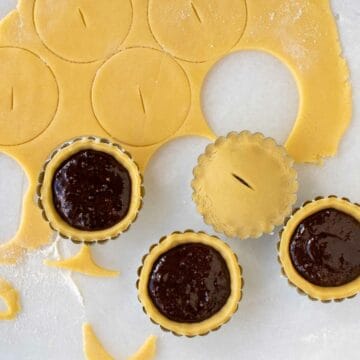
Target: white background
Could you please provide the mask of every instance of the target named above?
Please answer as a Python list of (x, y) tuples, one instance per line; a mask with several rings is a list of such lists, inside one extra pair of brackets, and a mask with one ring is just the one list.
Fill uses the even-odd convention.
[[(141, 258), (151, 244), (157, 242), (160, 237), (175, 230), (202, 229), (214, 233), (204, 225), (191, 200), (190, 184), (193, 166), (207, 143), (204, 139), (193, 137), (175, 141), (162, 148), (153, 159), (145, 174), (146, 198), (143, 210), (132, 230), (118, 240), (95, 248), (96, 259), (108, 267), (121, 270), (121, 277), (113, 279), (95, 279), (76, 274), (71, 275), (83, 295), (83, 305), (68, 273), (42, 266), (42, 259), (53, 255), (54, 246), (30, 254), (24, 264), (16, 267), (0, 267), (0, 275), (14, 283), (20, 290), (23, 310), (16, 321), (0, 322), (0, 360), (72, 360), (83, 359), (81, 327), (84, 321), (90, 321), (107, 349), (117, 359), (124, 359), (136, 350), (151, 333), (159, 336), (157, 360), (267, 359), (282, 360), (316, 360), (359, 359), (360, 329), (360, 297), (338, 304), (314, 303), (298, 295), (280, 275), (280, 270), (276, 260), (277, 234), (257, 240), (228, 240), (243, 266), (245, 279), (244, 298), (231, 322), (217, 332), (194, 339), (180, 338), (164, 333), (146, 318), (136, 298), (136, 272)], [(276, 59), (261, 52), (233, 54), (216, 66), (205, 85), (203, 94), (204, 110), (211, 124), (219, 135), (229, 131), (247, 129), (260, 131), (283, 142), (292, 126), (298, 107), (298, 95), (296, 85), (289, 70)], [(345, 55), (350, 67), (354, 98), (354, 120), (342, 143), (338, 155), (320, 167), (306, 165), (298, 166), (300, 185), (298, 204), (317, 195), (336, 194), (360, 202), (360, 115), (358, 109), (360, 102), (360, 11), (358, 0), (332, 0), (333, 8), (336, 15)], [(7, 240), (16, 230), (21, 209), (21, 197), (27, 181), (20, 167), (12, 160), (0, 153), (0, 242)], [(1, 0), (0, 15), (4, 16), (16, 4), (16, 0)], [(65, 255), (73, 253), (79, 248), (61, 240), (60, 247)]]

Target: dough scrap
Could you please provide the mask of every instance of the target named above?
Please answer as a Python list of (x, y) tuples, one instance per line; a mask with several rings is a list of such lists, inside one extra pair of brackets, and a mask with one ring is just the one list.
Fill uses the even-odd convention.
[(17, 316), (21, 309), (20, 300), (19, 295), (16, 289), (8, 282), (0, 277), (0, 298), (4, 301), (7, 306), (7, 310), (3, 311), (0, 311), (0, 320), (12, 320)]
[(108, 270), (97, 265), (92, 257), (91, 250), (90, 246), (86, 245), (82, 245), (80, 251), (74, 256), (68, 259), (60, 260), (45, 260), (44, 264), (51, 267), (55, 267), (72, 271), (81, 273), (85, 275), (97, 277), (116, 277), (119, 275), (119, 271)]
[(156, 344), (157, 338), (154, 336), (150, 336), (145, 342), (139, 349), (136, 353), (129, 357), (128, 360), (152, 360), (155, 358), (156, 352)]
[[(84, 353), (87, 360), (115, 360), (104, 348), (94, 332), (92, 326), (88, 323), (83, 324), (83, 347)], [(126, 359), (131, 360), (154, 360), (156, 353), (156, 344), (157, 338), (154, 336), (150, 336), (135, 354), (134, 354)]]
[[(149, 21), (152, 32), (159, 43), (164, 49), (178, 58), (194, 62), (203, 62), (211, 59), (217, 56), (222, 56), (232, 49), (242, 36), (246, 25), (247, 17), (246, 0), (215, 0), (211, 1), (187, 0), (149, 0)], [(185, 36), (187, 41), (181, 41)]]
[(104, 348), (97, 337), (92, 328), (90, 324), (87, 323), (83, 325), (83, 339), (84, 353), (87, 360), (115, 360)]
[[(166, 142), (185, 135), (197, 135), (215, 139), (215, 135), (207, 123), (201, 109), (201, 87), (210, 69), (224, 56), (235, 51), (258, 50), (268, 52), (282, 60), (290, 69), (297, 81), (301, 100), (298, 116), (285, 146), (296, 162), (320, 163), (323, 158), (335, 155), (342, 137), (350, 122), (352, 109), (351, 94), (347, 64), (342, 56), (338, 33), (329, 0), (290, 1), (286, 0), (221, 0), (161, 0), (161, 6), (155, 7), (155, 0), (134, 0), (130, 9), (130, 0), (109, 0), (99, 8), (100, 2), (55, 0), (19, 0), (18, 10), (12, 12), (0, 22), (0, 59), (11, 51), (12, 63), (5, 62), (0, 66), (1, 94), (7, 94), (0, 102), (0, 122), (6, 131), (0, 135), (0, 150), (15, 158), (23, 167), (28, 177), (30, 186), (24, 198), (21, 223), (17, 235), (7, 243), (0, 246), (0, 264), (17, 262), (26, 250), (35, 249), (48, 243), (51, 233), (34, 201), (39, 174), (47, 158), (57, 146), (72, 138), (89, 134), (118, 141), (130, 152), (143, 171), (152, 155)], [(18, 91), (18, 85), (26, 82), (33, 87), (42, 101), (33, 101), (29, 106), (29, 94), (23, 86)], [(115, 86), (114, 90), (122, 101), (116, 101), (109, 83), (112, 74), (128, 83), (123, 87)], [(133, 74), (123, 74), (124, 70), (110, 67), (116, 59), (123, 66), (130, 66)], [(43, 111), (37, 119), (27, 123), (25, 118), (39, 111)], [(104, 81), (108, 98), (104, 98), (97, 86)], [(151, 54), (164, 51), (168, 53), (154, 62)], [(133, 62), (126, 56), (131, 53), (145, 54)], [(12, 124), (12, 99), (16, 99), (13, 105), (18, 116)], [(172, 91), (171, 101), (159, 106), (159, 98), (167, 99)], [(153, 81), (142, 83), (148, 73), (153, 75)], [(136, 69), (142, 70), (143, 77), (135, 77)], [(174, 86), (161, 76), (174, 78)], [(129, 103), (135, 117), (125, 111)], [(28, 57), (35, 60), (23, 61), (24, 54)], [(121, 15), (121, 24), (113, 19)], [(108, 103), (113, 105), (114, 109), (107, 109)], [(19, 130), (19, 124), (29, 124)], [(55, 80), (50, 77), (49, 72), (53, 73)], [(24, 105), (21, 109), (15, 106)]]

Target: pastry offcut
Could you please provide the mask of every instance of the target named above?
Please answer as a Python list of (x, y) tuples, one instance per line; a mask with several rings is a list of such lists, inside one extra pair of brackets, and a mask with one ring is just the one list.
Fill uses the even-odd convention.
[(0, 279), (0, 299), (2, 299), (7, 307), (7, 309), (3, 311), (0, 311), (0, 320), (13, 320), (17, 316), (21, 309), (20, 301), (20, 297), (18, 291), (7, 281), (1, 278)]

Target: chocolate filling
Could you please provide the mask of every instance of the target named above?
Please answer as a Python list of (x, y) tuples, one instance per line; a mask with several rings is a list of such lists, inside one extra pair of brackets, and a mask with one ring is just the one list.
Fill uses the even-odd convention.
[(125, 167), (109, 154), (104, 152), (89, 149), (77, 152), (66, 160), (59, 166), (54, 175), (52, 185), (52, 189), (53, 203), (57, 212), (65, 222), (74, 228), (86, 231), (95, 231), (107, 229), (113, 226), (122, 220), (127, 214), (130, 206), (132, 185), (129, 173)]
[(209, 318), (220, 310), (225, 304), (231, 293), (230, 275), (227, 265), (225, 261), (218, 251), (211, 247), (200, 243), (188, 243), (173, 248), (159, 257), (153, 266), (150, 277), (148, 287), (148, 291), (153, 302), (159, 311), (170, 320), (183, 323), (193, 323), (200, 322)]
[(290, 254), (292, 262), (295, 268), (300, 275), (313, 284), (324, 287), (331, 287), (340, 286), (350, 282), (360, 276), (360, 223), (353, 217), (341, 211), (331, 208), (320, 211), (304, 219), (297, 227), (291, 239), (290, 246)]

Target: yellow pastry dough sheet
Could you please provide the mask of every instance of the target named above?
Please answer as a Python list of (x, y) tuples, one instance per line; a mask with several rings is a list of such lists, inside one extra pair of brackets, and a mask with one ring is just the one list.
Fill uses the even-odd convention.
[(300, 110), (286, 144), (289, 153), (298, 162), (320, 162), (323, 157), (334, 155), (351, 118), (351, 94), (346, 63), (341, 54), (336, 25), (327, 0), (308, 0), (292, 2), (285, 0), (132, 0), (109, 0), (105, 2), (80, 0), (20, 0), (17, 10), (9, 14), (0, 24), (0, 100), (0, 149), (20, 162), (29, 179), (29, 188), (24, 199), (20, 228), (14, 238), (0, 247), (0, 263), (13, 263), (20, 259), (24, 249), (33, 249), (49, 242), (51, 232), (34, 200), (38, 176), (44, 163), (53, 150), (64, 142), (77, 136), (92, 135), (109, 138), (125, 147), (133, 156), (143, 170), (153, 154), (161, 145), (174, 138), (186, 135), (199, 135), (214, 139), (215, 135), (209, 127), (201, 111), (201, 88), (206, 75), (215, 63), (228, 53), (250, 49), (264, 50), (284, 61), (296, 78), (300, 94)]

